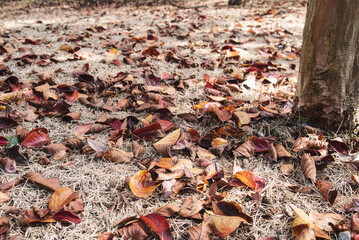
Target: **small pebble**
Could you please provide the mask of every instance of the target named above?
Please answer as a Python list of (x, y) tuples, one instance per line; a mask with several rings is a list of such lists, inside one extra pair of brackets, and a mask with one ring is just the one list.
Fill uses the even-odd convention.
[(349, 231), (343, 231), (345, 232), (340, 232), (338, 236), (338, 240), (351, 240), (351, 236)]

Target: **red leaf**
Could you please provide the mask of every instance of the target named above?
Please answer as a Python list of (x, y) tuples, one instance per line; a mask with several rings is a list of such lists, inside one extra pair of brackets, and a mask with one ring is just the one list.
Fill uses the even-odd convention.
[(153, 213), (145, 216), (140, 216), (141, 220), (147, 224), (158, 236), (161, 240), (172, 240), (172, 236), (169, 225), (166, 219), (158, 214)]
[(59, 221), (71, 222), (72, 223), (81, 223), (82, 221), (80, 217), (73, 213), (68, 211), (59, 211), (52, 217), (55, 219)]
[(165, 132), (172, 128), (175, 124), (175, 123), (165, 120), (159, 120), (157, 121), (161, 126), (161, 128), (163, 132)]
[(331, 146), (333, 147), (336, 152), (341, 153), (347, 155), (349, 154), (349, 150), (348, 146), (344, 143), (340, 141), (333, 139), (328, 141)]
[(106, 123), (110, 125), (113, 129), (117, 130), (120, 129), (122, 124), (120, 120), (116, 119), (110, 119), (106, 120)]
[(157, 122), (158, 123), (151, 124), (145, 127), (138, 129), (134, 130), (133, 133), (133, 134), (142, 139), (149, 140), (152, 138), (148, 135), (151, 135), (154, 131), (162, 129), (161, 124)]
[(0, 146), (3, 145), (7, 145), (9, 142), (5, 137), (1, 136), (0, 137)]
[(48, 130), (45, 128), (37, 128), (32, 130), (26, 135), (26, 136), (22, 144), (25, 147), (31, 148), (35, 148), (43, 145), (50, 142), (51, 140), (48, 135)]
[(260, 138), (256, 137), (252, 139), (252, 141), (255, 147), (255, 152), (262, 152), (269, 151), (270, 145), (268, 141), (262, 138)]

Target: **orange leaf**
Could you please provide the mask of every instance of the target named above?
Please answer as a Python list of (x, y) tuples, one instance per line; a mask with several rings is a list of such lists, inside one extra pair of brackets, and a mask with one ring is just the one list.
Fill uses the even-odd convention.
[[(263, 188), (264, 186), (264, 180), (256, 176), (252, 173), (248, 171), (238, 171), (233, 177), (233, 178), (237, 178), (239, 180), (244, 184), (253, 190), (259, 190)], [(258, 182), (259, 184), (256, 183)]]
[(49, 209), (53, 212), (57, 212), (63, 209), (65, 205), (69, 204), (72, 200), (78, 197), (78, 194), (71, 189), (67, 187), (63, 187), (58, 189), (51, 195), (51, 196), (49, 200)]
[(150, 173), (146, 170), (143, 170), (136, 173), (136, 174), (131, 177), (129, 185), (132, 192), (135, 196), (140, 197), (146, 198), (150, 196), (154, 191), (158, 185), (153, 181)]

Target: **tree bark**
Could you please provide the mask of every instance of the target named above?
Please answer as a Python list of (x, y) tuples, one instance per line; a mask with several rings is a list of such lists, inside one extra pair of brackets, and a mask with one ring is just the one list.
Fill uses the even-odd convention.
[(326, 129), (336, 130), (340, 128), (343, 130), (354, 130), (359, 122), (358, 108), (359, 104), (359, 0), (310, 0), (307, 11), (306, 20), (303, 36), (303, 43), (301, 57), (299, 78), (296, 95), (294, 111), (301, 120)]

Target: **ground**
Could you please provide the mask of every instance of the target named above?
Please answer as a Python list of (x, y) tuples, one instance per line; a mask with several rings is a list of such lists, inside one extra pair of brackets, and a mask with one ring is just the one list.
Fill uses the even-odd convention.
[[(205, 74), (219, 79), (243, 79), (238, 84), (240, 92), (233, 92), (232, 97), (251, 104), (261, 97), (273, 99), (284, 97), (291, 109), (298, 74), (301, 40), (306, 8), (300, 3), (258, 4), (244, 8), (229, 8), (225, 6), (215, 6), (215, 2), (198, 9), (181, 9), (170, 6), (110, 7), (75, 10), (67, 7), (45, 7), (38, 9), (3, 8), (0, 13), (0, 45), (6, 46), (12, 56), (5, 61), (9, 71), (23, 82), (34, 84), (41, 82), (37, 74), (50, 70), (59, 70), (52, 76), (53, 86), (64, 84), (72, 85), (78, 82), (78, 77), (73, 72), (82, 68), (87, 63), (91, 64), (88, 73), (95, 78), (101, 77), (107, 79), (114, 78), (120, 71), (134, 75), (134, 84), (148, 84), (142, 74), (149, 69), (156, 77), (165, 72), (176, 75), (178, 79), (198, 79), (198, 84), (185, 85), (184, 90), (178, 89), (172, 96), (171, 121), (175, 123), (174, 129), (195, 129), (204, 137), (211, 129), (224, 125), (221, 121), (206, 123), (190, 123), (177, 116), (182, 113), (199, 113), (191, 107), (209, 99), (205, 96)], [(125, 180), (144, 168), (141, 161), (149, 159), (159, 160), (162, 156), (152, 147), (153, 141), (142, 141), (146, 153), (126, 163), (114, 163), (85, 152), (76, 149), (60, 160), (55, 160), (40, 148), (21, 148), (27, 159), (26, 164), (18, 164), (16, 173), (7, 173), (1, 168), (1, 179), (2, 183), (18, 178), (31, 171), (35, 171), (48, 178), (58, 177), (61, 184), (76, 191), (84, 201), (84, 211), (78, 214), (82, 220), (80, 224), (44, 223), (21, 227), (19, 221), (22, 216), (12, 215), (9, 236), (21, 234), (27, 239), (95, 239), (103, 232), (118, 233), (114, 224), (125, 217), (148, 214), (167, 203), (180, 206), (185, 197), (204, 199), (208, 196), (207, 192), (196, 191), (193, 182), (178, 194), (165, 200), (160, 198), (161, 192), (160, 187), (148, 198), (136, 198)], [(260, 205), (249, 196), (255, 192), (247, 188), (232, 188), (226, 191), (228, 196), (227, 201), (237, 201), (246, 213), (253, 218), (253, 223), (239, 227), (228, 239), (257, 239), (262, 236), (275, 236), (281, 239), (291, 239), (292, 211), (288, 204), (293, 204), (306, 212), (312, 210), (322, 213), (331, 213), (355, 197), (356, 187), (349, 182), (351, 171), (345, 165), (335, 162), (322, 171), (319, 175), (333, 184), (340, 194), (333, 207), (324, 199), (315, 185), (304, 176), (300, 166), (299, 154), (292, 151), (292, 145), (303, 132), (299, 125), (288, 121), (288, 114), (277, 115), (251, 121), (245, 135), (240, 137), (226, 136), (228, 141), (238, 145), (250, 136), (267, 137), (276, 137), (295, 157), (281, 160), (271, 164), (265, 154), (256, 154), (249, 157), (234, 156), (229, 151), (215, 160), (224, 167), (226, 176), (231, 176), (233, 162), (237, 161), (242, 169), (247, 170), (264, 179), (265, 187), (261, 191), (263, 199)], [(105, 113), (111, 118), (123, 119), (129, 115), (144, 119), (153, 111), (149, 110), (137, 112), (132, 109), (109, 111), (99, 108), (88, 107), (78, 101), (69, 104), (71, 112), (81, 112), (79, 121), (67, 122), (58, 117), (45, 116), (26, 120), (24, 114), (29, 105), (24, 101), (20, 103), (6, 103), (20, 114), (20, 125), (27, 130), (42, 127), (48, 129), (51, 143), (63, 143), (72, 136), (75, 129), (82, 125), (96, 122)], [(34, 206), (46, 209), (51, 192), (27, 181), (8, 190), (10, 201), (3, 203), (2, 207), (10, 206), (27, 210)], [(138, 57), (151, 45), (155, 45), (162, 55), (158, 57), (147, 56), (145, 60), (139, 60), (132, 64), (126, 64), (123, 53), (125, 49), (117, 49), (122, 40), (143, 37), (144, 41), (136, 40), (126, 46), (132, 46), (132, 57)], [(276, 80), (262, 85), (263, 78), (252, 79), (242, 70), (254, 62), (268, 63), (272, 62), (276, 72), (267, 78)], [(183, 218), (176, 217), (168, 219), (174, 239), (189, 239), (188, 228), (199, 223)], [(19, 66), (19, 58), (28, 53), (51, 55), (56, 60), (45, 66), (32, 63)], [(113, 106), (118, 105), (129, 93), (111, 89), (106, 104)], [(189, 67), (165, 60), (163, 55), (173, 51), (183, 59), (192, 61), (194, 65)], [(110, 130), (84, 135), (107, 144)], [(315, 189), (311, 195), (289, 190), (287, 185), (298, 185)], [(295, 170), (287, 177), (279, 168), (285, 163), (293, 164)], [(58, 49), (65, 44), (82, 47), (78, 52), (70, 53)], [(119, 148), (130, 153), (133, 139), (127, 137)], [(0, 136), (11, 136), (16, 134), (16, 127), (0, 129)], [(220, 50), (225, 46), (231, 46), (239, 51), (239, 57), (229, 58), (230, 50)], [(85, 36), (83, 40), (71, 42), (68, 37), (72, 34)], [(129, 202), (123, 208), (119, 207), (119, 196), (125, 196)], [(153, 35), (159, 37), (156, 42), (146, 38), (149, 30), (153, 30)], [(36, 45), (26, 44), (25, 38), (41, 41)], [(49, 165), (42, 165), (39, 161), (44, 156), (50, 160)], [(165, 28), (174, 33), (161, 36)], [(118, 59), (121, 65), (110, 63), (114, 59)], [(0, 81), (6, 80), (10, 75), (0, 76)], [(327, 133), (326, 137), (334, 137), (336, 133)], [(3, 53), (0, 57), (0, 62), (8, 55)], [(100, 96), (99, 105), (103, 104), (104, 97)], [(5, 211), (0, 209), (0, 215), (4, 217)], [(212, 67), (204, 67), (205, 61)], [(70, 60), (77, 54), (77, 60)], [(0, 155), (6, 156), (2, 149)], [(144, 125), (140, 122), (136, 128)], [(266, 49), (272, 53), (265, 54)]]

